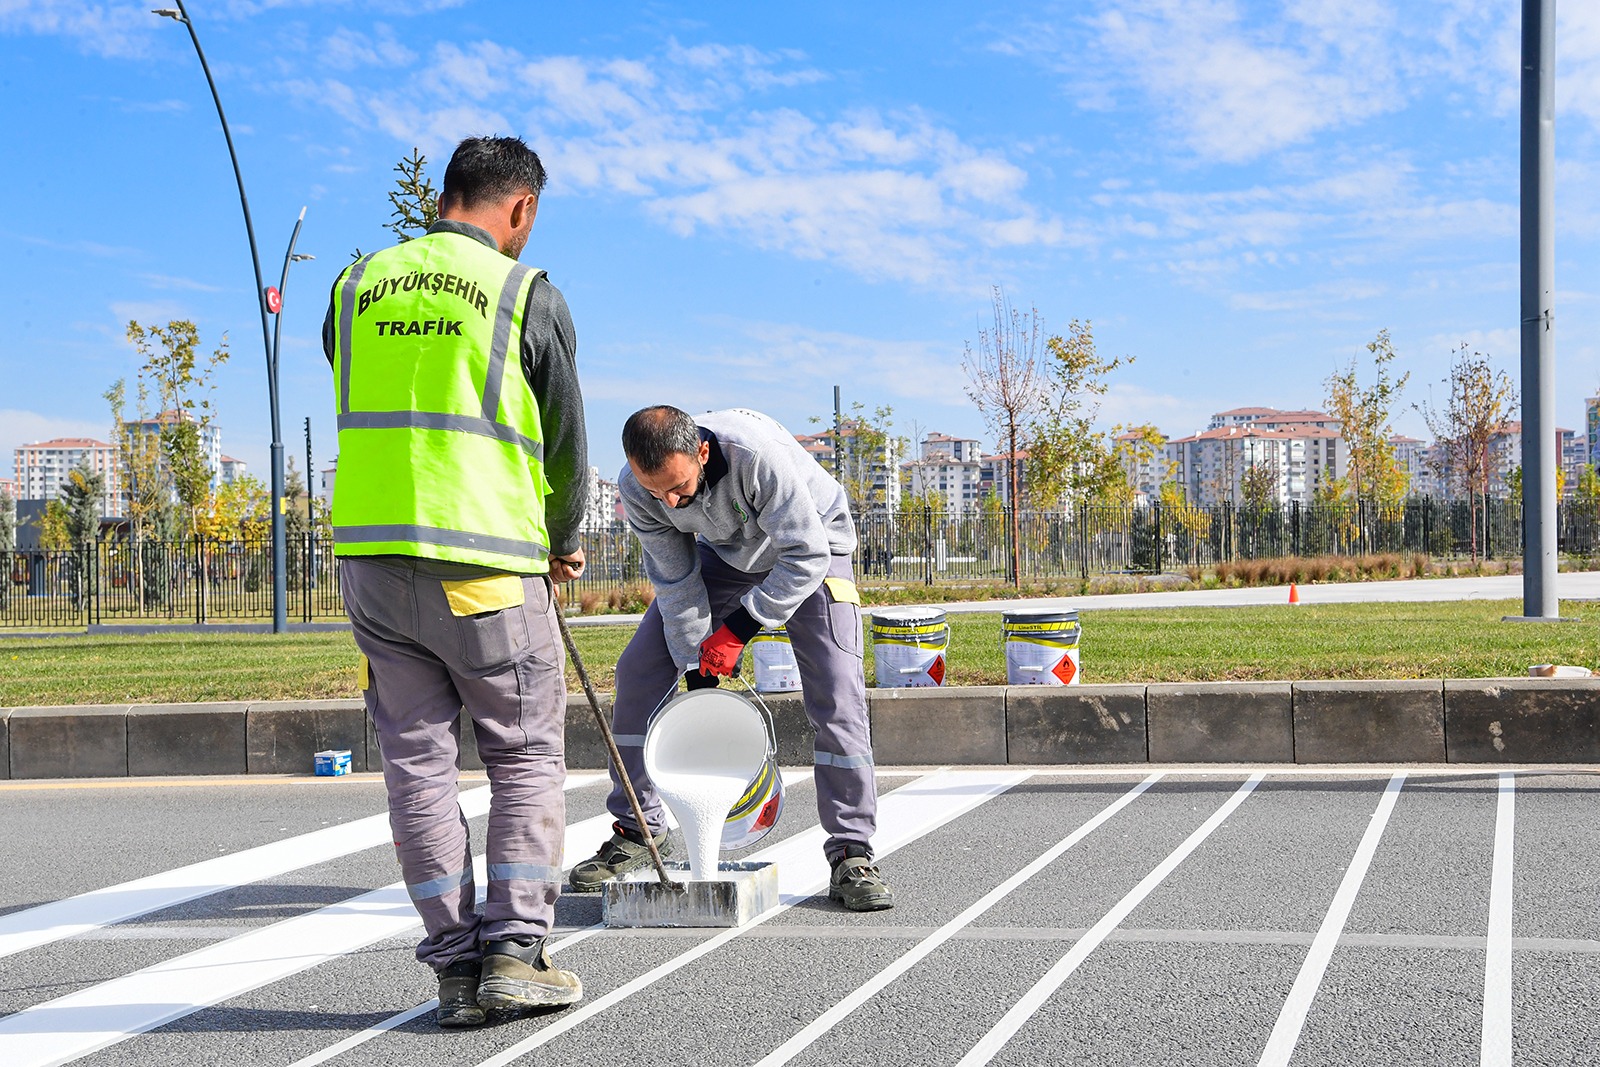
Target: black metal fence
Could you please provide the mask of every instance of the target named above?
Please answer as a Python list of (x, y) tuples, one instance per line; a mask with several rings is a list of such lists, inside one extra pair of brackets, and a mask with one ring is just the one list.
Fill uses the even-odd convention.
[[(1116, 573), (1150, 574), (1257, 558), (1409, 552), (1444, 558), (1476, 554), (1490, 558), (1521, 556), (1521, 513), (1514, 501), (1493, 500), (1474, 509), (1461, 502), (1420, 501), (1387, 509), (1370, 506), (1251, 508), (1086, 507), (1059, 513), (1023, 511), (1016, 517), (1020, 574), (1025, 581)], [(0, 629), (70, 629), (99, 624), (259, 622), (272, 619), (271, 542), (256, 541), (108, 542), (73, 551), (0, 553)], [(1001, 508), (954, 514), (925, 508), (858, 516), (857, 574), (864, 579), (921, 582), (1004, 580), (1010, 576), (1011, 515)], [(326, 538), (308, 533), (289, 539), (286, 574), (291, 622), (343, 618), (333, 547)], [(569, 603), (582, 603), (590, 593), (605, 597), (645, 582), (639, 545), (623, 524), (582, 535), (587, 561), (585, 576), (562, 590)], [(1600, 510), (1591, 504), (1563, 503), (1558, 510), (1558, 547), (1569, 556), (1600, 555)]]

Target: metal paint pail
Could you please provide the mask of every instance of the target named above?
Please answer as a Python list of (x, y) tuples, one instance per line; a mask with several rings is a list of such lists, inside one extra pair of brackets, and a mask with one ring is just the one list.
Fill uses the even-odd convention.
[(873, 612), (871, 626), (875, 665), (876, 685), (882, 688), (942, 686), (946, 675), (946, 658), (949, 642), (949, 628), (945, 612), (934, 607), (883, 608)]
[(1002, 642), (1006, 659), (1008, 683), (1014, 685), (1078, 685), (1081, 679), (1079, 643), (1081, 632), (1077, 611), (1071, 610), (1026, 609), (1002, 613)]
[(643, 757), (647, 773), (654, 777), (661, 771), (684, 773), (718, 769), (755, 767), (745, 787), (728, 812), (721, 830), (720, 849), (726, 851), (750, 847), (768, 834), (782, 814), (784, 797), (782, 777), (778, 770), (775, 728), (769, 711), (752, 690), (751, 699), (735, 691), (712, 688), (683, 692), (666, 701), (653, 715), (646, 731)]
[(755, 681), (754, 689), (761, 693), (798, 691), (802, 686), (792, 645), (785, 629), (781, 627), (773, 629), (763, 629), (752, 638), (749, 648)]

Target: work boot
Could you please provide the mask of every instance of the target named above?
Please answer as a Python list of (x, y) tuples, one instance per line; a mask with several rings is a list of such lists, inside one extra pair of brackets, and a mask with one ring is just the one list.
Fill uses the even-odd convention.
[(847, 855), (833, 863), (828, 894), (830, 899), (839, 901), (848, 911), (870, 911), (885, 910), (893, 907), (893, 893), (869, 855)]
[[(602, 845), (595, 856), (574, 866), (568, 874), (569, 883), (574, 891), (596, 891), (603, 883), (631, 871), (651, 865), (650, 853), (643, 834), (614, 823), (614, 832), (611, 838)], [(665, 829), (653, 839), (660, 854), (664, 858), (673, 852)]]
[(481, 961), (477, 959), (455, 961), (437, 973), (439, 985), (436, 1021), (440, 1028), (468, 1028), (483, 1025), (486, 1015), (478, 1001)]
[(582, 982), (574, 973), (555, 967), (546, 951), (544, 938), (539, 938), (526, 945), (514, 940), (490, 942), (486, 947), (482, 965), (482, 976), (477, 988), (477, 1003), (484, 1010), (502, 1014), (510, 1012), (520, 1013), (529, 1009), (569, 1005), (582, 997)]

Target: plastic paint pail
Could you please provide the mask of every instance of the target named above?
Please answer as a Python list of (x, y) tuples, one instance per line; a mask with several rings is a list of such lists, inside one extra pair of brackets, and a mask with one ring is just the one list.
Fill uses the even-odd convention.
[(1002, 641), (1006, 659), (1008, 683), (1014, 685), (1079, 685), (1081, 677), (1079, 644), (1081, 629), (1076, 610), (1034, 610), (1005, 611), (1002, 616)]
[(871, 626), (875, 665), (876, 685), (881, 688), (942, 686), (946, 673), (946, 658), (949, 642), (949, 629), (945, 611), (935, 608), (917, 607), (913, 608), (887, 608), (873, 612)]
[(801, 687), (800, 676), (792, 645), (786, 630), (781, 628), (763, 629), (751, 639), (749, 646), (755, 681), (754, 689), (761, 693), (798, 691)]
[(760, 839), (773, 827), (782, 809), (782, 780), (776, 765), (776, 748), (769, 715), (739, 693), (718, 689), (703, 689), (677, 695), (654, 714), (647, 730), (643, 753), (645, 769), (684, 832), (689, 854), (690, 878), (700, 881), (717, 877), (719, 850), (743, 847)]

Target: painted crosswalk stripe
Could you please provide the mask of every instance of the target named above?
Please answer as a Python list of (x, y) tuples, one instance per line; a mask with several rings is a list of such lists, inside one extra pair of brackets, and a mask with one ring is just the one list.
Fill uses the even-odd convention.
[[(752, 929), (797, 903), (816, 895), (827, 885), (829, 870), (821, 850), (826, 833), (815, 827), (758, 854), (761, 860), (778, 864), (780, 904), (744, 926), (721, 932), (598, 998), (557, 1015), (549, 1025), (481, 1063), (476, 1067), (504, 1067)], [(879, 802), (877, 829), (872, 841), (877, 855), (884, 856), (960, 817), (1031, 776), (1028, 772), (945, 771), (934, 773), (884, 795)]]
[(1493, 852), (1486, 954), (1480, 1057), (1481, 1067), (1510, 1067), (1513, 1061), (1513, 1001), (1512, 996), (1513, 876), (1515, 811), (1515, 774), (1504, 773), (1499, 776), (1497, 810)]
[[(243, 885), (253, 883), (388, 843), (392, 839), (387, 815), (380, 814), (326, 828), (0, 916), (0, 958)], [(484, 787), (461, 792), (459, 801), (467, 818), (480, 817), (488, 811), (489, 789)], [(587, 773), (568, 776), (568, 790), (598, 782), (604, 774)]]
[[(412, 929), (421, 923), (401, 881), (376, 890), (233, 938), (0, 1018), (0, 1063), (10, 1067), (43, 1067), (64, 1063), (260, 987)], [(568, 826), (564, 846), (569, 854), (588, 854), (610, 835), (612, 819), (608, 813)], [(485, 863), (480, 857), (475, 866), (478, 881), (486, 881)]]
[(1393, 774), (1372, 816), (1284, 1004), (1258, 1063), (1258, 1067), (1287, 1067), (1297, 1044), (1309, 1011), (1403, 786), (1407, 772), (1400, 771)]
[(1115, 928), (1218, 827), (1245, 801), (1266, 773), (1258, 772), (1251, 775), (1230, 798), (1165, 859), (1130, 891), (1067, 952), (984, 1036), (959, 1062), (958, 1067), (975, 1067), (988, 1063)]
[[(336, 1043), (292, 1063), (289, 1067), (315, 1067), (432, 1011), (437, 1007), (438, 1001), (434, 998), (391, 1016), (363, 1030), (350, 1035)], [(603, 924), (596, 924), (549, 943), (548, 951), (553, 955), (582, 942), (605, 928)], [(787, 769), (780, 772), (786, 789), (813, 777), (810, 770)], [(567, 857), (569, 863), (578, 862), (578, 856)], [(668, 822), (675, 827), (676, 823), (668, 812)]]
[(877, 993), (885, 988), (990, 909), (1100, 827), (1163, 777), (1166, 772), (1157, 772), (1150, 775), (1022, 869), (1004, 881), (845, 998), (757, 1063), (755, 1067), (777, 1067), (790, 1061)]

